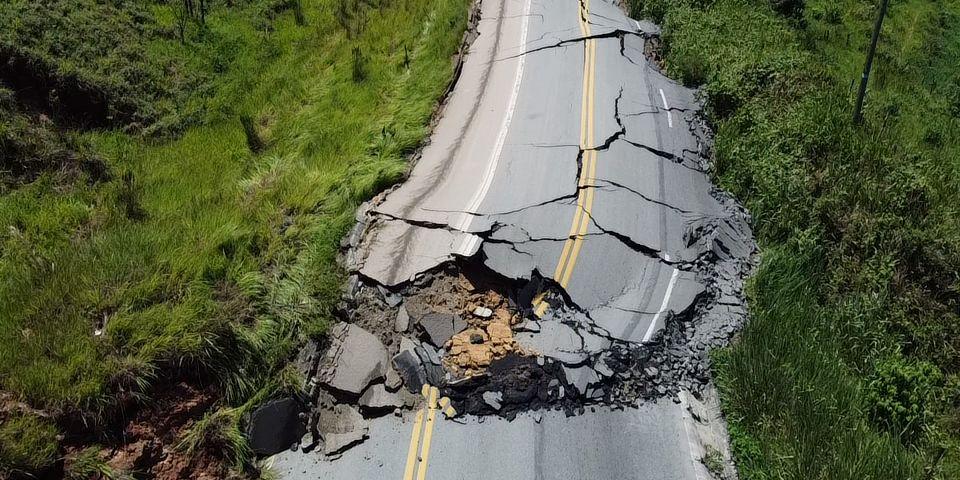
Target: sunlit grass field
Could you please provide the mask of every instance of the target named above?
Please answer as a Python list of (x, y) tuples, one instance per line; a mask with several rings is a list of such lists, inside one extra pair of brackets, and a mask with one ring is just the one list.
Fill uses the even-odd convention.
[[(217, 384), (225, 407), (236, 407), (290, 385), (276, 380), (306, 335), (321, 335), (332, 316), (343, 279), (335, 259), (341, 237), (351, 225), (356, 205), (404, 175), (407, 157), (423, 141), (434, 106), (452, 76), (452, 59), (466, 25), (468, 2), (457, 0), (384, 0), (370, 4), (335, 0), (305, 0), (269, 10), (260, 2), (242, 2), (234, 9), (215, 3), (203, 26), (190, 24), (183, 44), (176, 34), (176, 2), (149, 3), (154, 23), (169, 35), (148, 36), (147, 55), (178, 59), (178, 65), (208, 79), (202, 90), (182, 94), (196, 119), (176, 122), (182, 132), (159, 136), (100, 129), (76, 134), (109, 165), (110, 179), (101, 183), (59, 181), (55, 172), (44, 173), (34, 182), (2, 192), (0, 206), (0, 387), (16, 398), (53, 415), (26, 429), (52, 442), (61, 419), (83, 418), (93, 430), (114, 419), (122, 401), (149, 399), (153, 387), (171, 379), (192, 378)], [(25, 458), (8, 439), (38, 420), (10, 419), (0, 429), (0, 459), (8, 469), (18, 463), (37, 468), (53, 460)], [(259, 151), (252, 150), (240, 118), (250, 119)], [(179, 105), (167, 105), (169, 114), (175, 118)]]

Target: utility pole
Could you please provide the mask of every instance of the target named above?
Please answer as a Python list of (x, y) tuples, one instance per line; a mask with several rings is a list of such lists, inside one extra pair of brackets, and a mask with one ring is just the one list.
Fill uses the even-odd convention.
[(880, 11), (876, 21), (862, 76), (857, 98), (855, 110), (852, 121), (856, 124), (860, 124), (862, 120), (861, 112), (868, 82), (869, 74), (871, 70), (873, 60), (880, 33), (883, 20), (885, 16), (888, 4), (888, 0), (882, 0)]

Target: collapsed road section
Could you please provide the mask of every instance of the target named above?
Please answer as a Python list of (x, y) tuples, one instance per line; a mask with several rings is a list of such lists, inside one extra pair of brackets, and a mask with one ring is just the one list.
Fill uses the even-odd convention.
[(342, 322), (333, 328), (329, 345), (310, 345), (300, 363), (310, 382), (312, 445), (333, 456), (367, 437), (366, 419), (416, 405), (422, 385), (438, 386), (459, 413), (513, 418), (521, 411), (558, 408), (573, 416), (596, 404), (621, 408), (667, 397), (681, 402), (680, 391), (697, 395), (710, 385), (708, 351), (729, 341), (746, 319), (742, 281), (751, 269), (755, 249), (746, 213), (731, 197), (711, 184), (708, 174), (709, 136), (694, 92), (663, 76), (644, 53), (657, 27), (628, 19), (619, 7), (601, 0), (540, 3), (516, 0), (484, 0), (470, 52), (434, 132), (407, 180), (359, 208), (355, 227), (343, 242), (343, 262), (350, 275), (341, 310)]

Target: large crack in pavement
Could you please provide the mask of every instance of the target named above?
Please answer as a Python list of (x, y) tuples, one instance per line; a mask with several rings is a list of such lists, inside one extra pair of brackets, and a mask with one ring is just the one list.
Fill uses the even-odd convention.
[[(727, 344), (747, 319), (742, 282), (754, 265), (755, 250), (747, 212), (726, 193), (711, 185), (708, 178), (710, 134), (696, 104), (683, 100), (688, 92), (656, 73), (653, 81), (680, 92), (679, 106), (669, 107), (662, 89), (663, 108), (621, 87), (605, 111), (614, 128), (596, 145), (530, 143), (531, 148), (557, 148), (566, 163), (576, 147), (574, 183), (561, 185), (550, 197), (497, 209), (448, 210), (418, 206), (397, 212), (379, 209), (392, 190), (383, 193), (358, 209), (356, 225), (341, 243), (341, 261), (350, 276), (336, 314), (340, 320), (328, 345), (310, 344), (299, 362), (308, 380), (312, 441), (333, 456), (366, 437), (363, 417), (379, 416), (414, 406), (422, 384), (438, 386), (460, 414), (514, 418), (519, 412), (558, 408), (572, 416), (599, 405), (623, 409), (666, 397), (678, 402), (680, 390), (698, 395), (710, 386), (710, 350)], [(573, 239), (595, 242), (638, 267), (639, 274), (623, 281), (623, 285), (594, 299), (561, 284), (543, 272), (555, 266), (543, 264), (543, 253)], [(375, 241), (384, 230), (401, 224), (405, 243), (439, 234), (451, 247), (430, 252), (430, 258), (403, 259), (404, 249), (393, 249), (394, 262), (414, 262), (415, 275), (397, 280), (383, 270), (365, 269), (371, 249), (384, 247)], [(627, 196), (638, 211), (657, 212), (662, 230), (667, 220), (678, 226), (680, 248), (670, 249), (639, 226), (615, 220), (617, 212), (584, 210), (577, 200), (588, 189), (598, 194)], [(659, 173), (661, 183), (655, 189), (641, 180), (598, 175), (582, 183), (585, 151), (620, 152), (626, 148), (636, 169)], [(615, 29), (593, 35), (572, 38), (524, 51), (523, 55), (593, 39), (619, 39), (619, 57), (646, 76), (653, 70), (647, 57), (633, 58), (630, 51), (643, 51), (626, 38), (649, 39), (652, 33)], [(690, 138), (666, 146), (642, 135), (642, 122), (678, 113)], [(560, 209), (566, 219), (578, 208), (590, 224), (585, 233), (558, 234), (553, 227), (528, 223), (528, 218), (551, 217), (552, 209)], [(664, 199), (663, 173), (693, 184), (700, 202)], [(466, 235), (479, 239), (479, 248), (469, 254), (457, 253), (452, 244)], [(538, 318), (532, 306), (540, 298), (551, 307)], [(472, 222), (437, 221), (448, 216), (467, 215)]]

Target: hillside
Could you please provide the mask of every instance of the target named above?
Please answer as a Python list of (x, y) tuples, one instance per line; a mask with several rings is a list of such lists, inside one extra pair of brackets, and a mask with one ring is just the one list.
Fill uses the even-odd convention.
[(800, 0), (737, 0), (679, 1), (639, 0), (632, 3), (636, 16), (648, 16), (663, 22), (665, 69), (690, 84), (702, 85), (709, 116), (716, 132), (715, 177), (749, 208), (762, 252), (761, 266), (751, 285), (751, 321), (736, 345), (716, 356), (717, 370), (742, 478), (907, 479), (960, 477), (960, 281), (960, 122), (960, 4), (954, 1), (909, 0), (892, 3), (881, 34), (862, 125), (852, 123), (853, 104), (879, 2)]
[[(194, 412), (156, 441), (161, 449), (191, 458), (214, 455), (239, 472), (254, 468), (240, 431), (244, 413), (260, 400), (299, 388), (301, 383), (287, 366), (305, 337), (322, 335), (338, 299), (343, 275), (334, 262), (340, 239), (350, 225), (357, 204), (404, 174), (406, 156), (419, 146), (436, 103), (452, 76), (453, 60), (466, 24), (467, 3), (448, 0), (216, 0), (152, 1), (16, 0), (0, 5), (0, 272), (0, 328), (9, 333), (0, 339), (0, 470), (6, 474), (59, 472), (82, 479), (94, 471), (120, 471), (122, 462), (109, 453), (122, 446), (142, 405), (167, 405), (169, 391), (191, 393), (172, 407)], [(207, 468), (191, 459), (188, 468)]]

